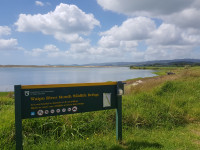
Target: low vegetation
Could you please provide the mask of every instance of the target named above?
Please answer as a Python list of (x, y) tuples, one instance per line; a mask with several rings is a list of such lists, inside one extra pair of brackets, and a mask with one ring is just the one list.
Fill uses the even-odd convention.
[[(127, 81), (123, 98), (123, 139), (122, 143), (117, 143), (115, 135), (115, 110), (93, 112), (70, 115), (23, 120), (23, 142), (24, 149), (34, 149), (39, 150), (43, 149), (58, 150), (70, 149), (75, 150), (79, 149), (92, 150), (104, 150), (106, 149), (111, 150), (156, 149), (174, 150), (179, 149), (200, 149), (200, 76), (200, 67), (195, 67), (183, 68), (173, 68), (174, 75), (164, 75), (168, 70), (161, 71), (163, 75), (149, 78), (140, 78)], [(5, 93), (0, 93), (0, 149), (15, 149), (15, 138), (14, 115), (14, 102), (13, 93)]]

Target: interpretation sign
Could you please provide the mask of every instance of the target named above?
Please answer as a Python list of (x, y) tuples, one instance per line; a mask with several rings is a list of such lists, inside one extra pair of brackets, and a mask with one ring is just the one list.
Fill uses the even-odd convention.
[(50, 116), (69, 114), (76, 113), (93, 111), (109, 109), (113, 109), (116, 108), (117, 88), (117, 82), (108, 83), (101, 83), (95, 84), (91, 83), (83, 84), (49, 85), (33, 86), (21, 86), (21, 93), (22, 91), (21, 97), (22, 119), (31, 118)]
[(43, 85), (15, 85), (15, 111), (16, 133), (16, 140), (17, 144), (16, 145), (17, 149), (22, 149), (22, 119), (35, 118), (51, 116), (70, 114), (86, 112), (103, 110), (112, 109), (116, 109), (117, 111), (116, 121), (117, 133), (117, 139), (121, 141), (121, 128), (119, 124), (121, 123), (121, 96), (118, 91), (123, 89), (123, 82), (104, 82), (102, 83), (92, 83), (70, 84), (65, 84)]

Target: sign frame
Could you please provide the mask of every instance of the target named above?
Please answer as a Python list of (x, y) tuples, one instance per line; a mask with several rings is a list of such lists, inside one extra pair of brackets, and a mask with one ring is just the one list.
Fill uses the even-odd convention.
[[(22, 93), (26, 95), (26, 94), (29, 95), (29, 93), (23, 93), (24, 89), (36, 89), (40, 90), (41, 89), (54, 88), (79, 87), (83, 87), (83, 88), (87, 86), (89, 87), (102, 86), (116, 85), (116, 91), (115, 100), (116, 104), (115, 108), (109, 108), (112, 109), (116, 109), (116, 140), (120, 142), (122, 141), (122, 97), (124, 89), (124, 83), (121, 81), (117, 81), (119, 82), (108, 82), (94, 83), (90, 83), (70, 84), (59, 84), (39, 85), (16, 85), (14, 86), (15, 100), (15, 124), (16, 144), (16, 150), (23, 150), (23, 145), (22, 126), (22, 120), (25, 119), (30, 119), (28, 118), (24, 118), (22, 114), (22, 100), (23, 98)], [(104, 95), (107, 96), (105, 100), (111, 101), (109, 98), (109, 94), (104, 93), (106, 94)], [(109, 106), (110, 103), (109, 102), (105, 102), (105, 106)], [(102, 110), (104, 109), (100, 109), (96, 110), (91, 110), (93, 111), (97, 111)], [(86, 112), (88, 111), (84, 111), (82, 112)]]

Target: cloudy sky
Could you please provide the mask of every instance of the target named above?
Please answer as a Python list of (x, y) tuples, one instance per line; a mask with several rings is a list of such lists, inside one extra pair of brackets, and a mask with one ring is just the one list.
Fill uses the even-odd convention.
[(125, 62), (129, 61), (133, 62), (153, 60), (192, 58), (200, 59), (200, 0), (46, 0), (37, 1), (33, 0), (0, 0), (0, 64), (30, 65), (61, 64), (69, 65), (72, 64), (81, 64), (101, 62)]

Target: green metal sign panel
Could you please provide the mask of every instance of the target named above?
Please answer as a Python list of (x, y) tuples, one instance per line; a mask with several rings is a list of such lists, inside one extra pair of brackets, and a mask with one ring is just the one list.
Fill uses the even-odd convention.
[(116, 108), (117, 88), (117, 84), (113, 85), (97, 85), (87, 86), (91, 84), (81, 84), (84, 86), (76, 86), (76, 84), (72, 87), (58, 87), (54, 88), (53, 86), (49, 88), (35, 88), (29, 89), (29, 87), (22, 87), (21, 96), (22, 100), (21, 103), (21, 107), (22, 119), (29, 118), (42, 117), (60, 115), (77, 113), (84, 112), (95, 111), (99, 110), (114, 109)]
[(22, 119), (34, 118), (52, 116), (79, 113), (86, 112), (103, 110), (112, 109), (116, 109), (116, 128), (117, 140), (122, 140), (122, 109), (121, 103), (124, 87), (122, 82), (105, 82), (101, 83), (93, 83), (71, 84), (66, 84), (44, 85), (15, 85), (15, 114), (16, 136), (16, 149), (23, 149), (22, 144)]

